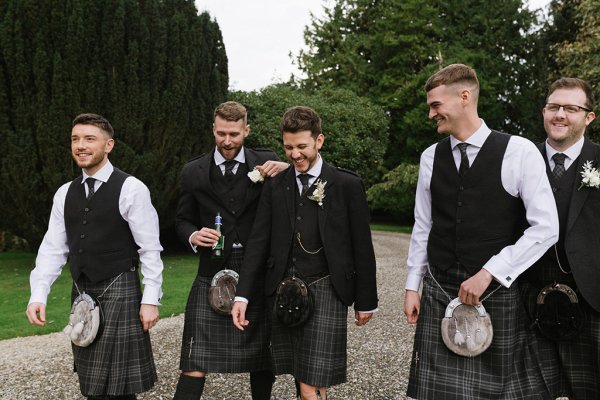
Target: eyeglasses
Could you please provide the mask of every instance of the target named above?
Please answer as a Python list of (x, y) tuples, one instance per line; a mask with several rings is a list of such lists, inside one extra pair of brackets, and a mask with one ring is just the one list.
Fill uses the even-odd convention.
[(579, 106), (575, 105), (563, 105), (552, 103), (547, 103), (544, 108), (548, 111), (551, 112), (558, 112), (562, 107), (564, 111), (564, 112), (570, 114), (574, 114), (581, 111), (591, 112), (591, 110), (584, 107)]

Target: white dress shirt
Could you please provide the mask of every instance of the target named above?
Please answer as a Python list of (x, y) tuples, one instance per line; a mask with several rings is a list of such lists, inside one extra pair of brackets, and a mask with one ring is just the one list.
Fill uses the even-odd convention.
[[(566, 172), (573, 162), (580, 154), (582, 150), (584, 143), (584, 137), (582, 136), (579, 140), (566, 150), (562, 152), (566, 157), (564, 161), (564, 166)], [(555, 162), (552, 158), (555, 154), (560, 152), (550, 146), (546, 140), (545, 144), (546, 154), (549, 164), (550, 169), (553, 170), (555, 166)]]
[[(306, 172), (309, 176), (308, 185), (309, 189), (313, 185), (315, 181), (321, 174), (322, 167), (323, 165), (323, 161), (320, 155), (321, 154), (317, 154), (318, 158), (314, 166)], [(298, 177), (302, 173), (295, 170), (296, 181), (298, 189), (299, 189), (299, 193), (302, 193), (302, 183)]]
[[(502, 185), (509, 194), (522, 199), (526, 212), (526, 216), (529, 226), (515, 244), (507, 246), (482, 265), (502, 286), (509, 287), (517, 277), (542, 256), (558, 239), (559, 223), (553, 194), (547, 177), (545, 163), (540, 152), (532, 142), (519, 136), (512, 136), (508, 144), (503, 160), (501, 174)], [(421, 157), (415, 202), (415, 223), (411, 238), (407, 262), (408, 272), (405, 289), (417, 291), (421, 281), (428, 268), (427, 243), (432, 224), (431, 208), (432, 204), (430, 187), (436, 143), (424, 151)], [(467, 155), (471, 166), (491, 131), (482, 119), (481, 127), (464, 142), (471, 144), (467, 148)], [(460, 165), (460, 151), (457, 146), (458, 140), (450, 136), (451, 147), (457, 170)]]
[[(140, 258), (144, 289), (142, 304), (160, 305), (163, 265), (160, 254), (163, 249), (159, 240), (159, 223), (157, 213), (152, 204), (148, 188), (137, 178), (130, 176), (124, 181), (119, 198), (119, 210), (122, 217), (128, 224), (136, 244), (140, 247), (138, 251)], [(36, 265), (30, 276), (31, 295), (29, 303), (38, 302), (46, 304), (50, 288), (61, 272), (62, 268), (66, 264), (69, 252), (64, 217), (64, 208), (65, 200), (71, 181), (59, 188), (54, 197), (48, 229), (40, 246), (36, 260)], [(93, 177), (95, 181), (95, 191), (108, 180), (114, 169), (109, 160)], [(88, 188), (85, 182), (88, 177), (84, 171), (82, 183), (87, 194)]]

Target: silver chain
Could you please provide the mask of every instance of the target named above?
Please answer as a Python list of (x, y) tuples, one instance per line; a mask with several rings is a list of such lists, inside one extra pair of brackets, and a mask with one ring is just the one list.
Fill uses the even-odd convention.
[[(429, 274), (433, 280), (439, 288), (448, 298), (451, 302), (454, 299), (446, 292), (435, 278), (432, 273), (428, 264), (428, 270)], [(482, 302), (486, 300), (493, 294), (503, 286), (499, 285), (497, 288), (492, 291), (479, 302)]]
[(300, 234), (300, 232), (297, 232), (297, 236), (298, 242), (303, 251), (309, 254), (313, 255), (318, 253), (323, 249), (322, 245), (318, 250), (314, 251), (310, 251), (306, 249), (303, 245), (301, 241)]
[(565, 271), (562, 267), (559, 256), (557, 251), (557, 247), (555, 243), (554, 245), (554, 249), (556, 257), (557, 262), (560, 270), (565, 274), (571, 274), (571, 271)]
[[(98, 299), (102, 297), (106, 292), (119, 278), (123, 273), (120, 273), (105, 289), (99, 296), (97, 296)], [(79, 295), (81, 295), (81, 293), (75, 280), (73, 282)]]

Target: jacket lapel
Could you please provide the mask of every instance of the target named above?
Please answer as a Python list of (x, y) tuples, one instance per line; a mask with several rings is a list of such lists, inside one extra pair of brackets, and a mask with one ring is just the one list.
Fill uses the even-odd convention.
[(568, 233), (579, 215), (584, 204), (591, 190), (599, 190), (597, 189), (585, 188), (585, 187), (578, 190), (581, 185), (582, 178), (581, 171), (583, 171), (583, 165), (588, 161), (592, 162), (593, 167), (598, 168), (598, 161), (593, 146), (587, 137), (584, 137), (584, 144), (581, 152), (578, 158), (577, 165), (573, 165), (570, 167), (576, 167), (576, 173), (575, 184), (572, 190), (573, 190), (568, 214), (566, 232)]
[(318, 217), (319, 229), (323, 245), (325, 246), (326, 235), (325, 234), (325, 230), (327, 219), (332, 201), (333, 192), (331, 188), (335, 185), (337, 172), (335, 168), (324, 162), (323, 164), (320, 177), (319, 178), (321, 181), (326, 182), (324, 189), (325, 196), (323, 200), (323, 206), (319, 208), (318, 213)]
[(285, 200), (286, 208), (288, 213), (288, 217), (291, 228), (293, 229), (295, 225), (295, 192), (297, 188), (295, 170), (292, 165), (286, 169), (284, 179), (278, 187), (278, 189), (282, 191), (282, 194)]
[(204, 157), (199, 160), (198, 168), (199, 170), (198, 174), (199, 178), (199, 188), (207, 188), (207, 193), (217, 201), (220, 201), (220, 198), (214, 189), (214, 187), (210, 179), (210, 169), (211, 165), (214, 161), (214, 148), (207, 157)]
[[(243, 213), (247, 207), (259, 194), (262, 187), (263, 183), (258, 182), (254, 183), (248, 178), (246, 179), (247, 189), (244, 203), (239, 213)], [(246, 164), (248, 168), (248, 172), (251, 172), (255, 167), (255, 166), (259, 165), (258, 158), (254, 152), (250, 151), (244, 147), (245, 159)]]

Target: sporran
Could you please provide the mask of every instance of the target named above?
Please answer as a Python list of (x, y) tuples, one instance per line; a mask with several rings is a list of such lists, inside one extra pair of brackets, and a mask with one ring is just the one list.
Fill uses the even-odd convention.
[(296, 276), (291, 276), (284, 279), (279, 285), (276, 292), (274, 311), (275, 315), (282, 325), (290, 328), (304, 325), (312, 315), (314, 310), (314, 296), (309, 287), (303, 280)]
[(210, 289), (209, 290), (208, 300), (211, 307), (215, 312), (221, 315), (231, 315), (231, 311), (235, 297), (239, 276), (236, 271), (229, 269), (223, 269), (215, 274), (212, 280)]
[(551, 340), (557, 341), (568, 340), (576, 336), (580, 331), (584, 323), (583, 313), (580, 307), (577, 295), (573, 289), (565, 284), (557, 283), (553, 283), (542, 288), (537, 297), (535, 309), (533, 326), (545, 337)]

